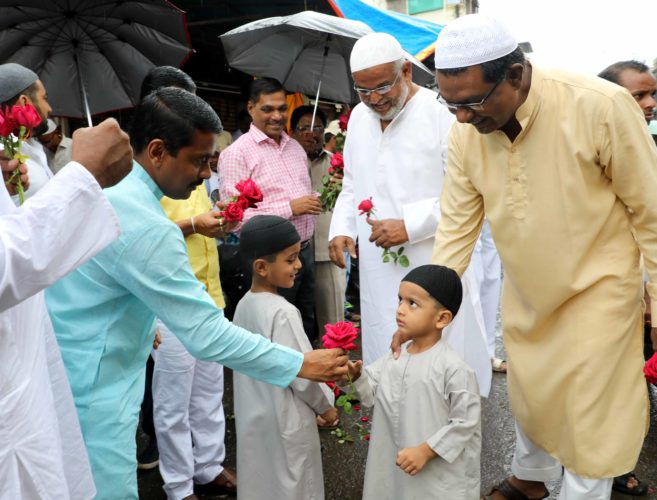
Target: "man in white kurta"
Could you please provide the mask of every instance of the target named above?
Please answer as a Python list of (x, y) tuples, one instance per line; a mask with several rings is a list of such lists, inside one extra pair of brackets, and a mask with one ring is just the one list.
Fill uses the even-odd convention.
[[(320, 500), (324, 498), (324, 486), (319, 436), (315, 416), (330, 410), (333, 405), (333, 395), (326, 385), (297, 378), (286, 388), (275, 387), (234, 372), (234, 405), (237, 439), (237, 471), (241, 479), (238, 491), (238, 498), (246, 500), (276, 499), (295, 500)], [(254, 293), (250, 291), (239, 301), (233, 323), (251, 331), (258, 332), (272, 341), (302, 352), (310, 352), (312, 348), (304, 330), (299, 311), (281, 296), (266, 292)]]
[[(5, 189), (0, 186), (0, 498), (25, 499), (89, 499), (95, 495), (95, 489), (70, 389), (44, 301), (43, 290), (101, 250), (120, 234), (118, 219), (100, 188), (110, 184), (100, 176), (113, 167), (117, 181), (129, 170), (131, 155), (126, 136), (112, 119), (77, 136), (83, 154), (75, 157), (89, 169), (74, 161), (64, 168), (60, 175), (20, 208), (15, 207)], [(113, 149), (114, 159), (125, 154), (125, 164), (106, 161), (105, 156)], [(95, 153), (89, 156), (92, 143)]]
[[(359, 247), (361, 319), (364, 364), (369, 364), (387, 353), (392, 335), (396, 332), (395, 316), (399, 283), (408, 270), (430, 261), (435, 232), (440, 216), (439, 195), (442, 187), (448, 134), (454, 119), (446, 109), (438, 103), (434, 92), (414, 85), (411, 80), (411, 62), (403, 61), (404, 53), (396, 40), (388, 35), (376, 32), (359, 40), (352, 51), (351, 66), (362, 102), (354, 108), (350, 118), (344, 152), (345, 164), (343, 187), (336, 204), (329, 234), (331, 258), (339, 267), (344, 267), (344, 249), (352, 251), (357, 238)], [(490, 361), (486, 350), (482, 315), (478, 300), (478, 289), (472, 273), (464, 276), (464, 297), (462, 310), (445, 336), (459, 354), (475, 369), (482, 394), (487, 396), (490, 386)], [(397, 252), (401, 245), (410, 262), (410, 268), (382, 261), (383, 247)], [(359, 216), (357, 205), (371, 196), (376, 211), (369, 225), (364, 216)]]

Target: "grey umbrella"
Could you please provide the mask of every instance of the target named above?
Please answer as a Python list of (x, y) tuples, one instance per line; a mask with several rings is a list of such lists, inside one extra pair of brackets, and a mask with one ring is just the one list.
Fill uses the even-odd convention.
[(0, 63), (13, 62), (21, 64), (35, 71), (46, 87), (54, 116), (85, 117), (91, 125), (91, 115), (133, 106), (138, 102), (141, 83), (146, 74), (153, 66), (166, 65), (179, 66), (192, 52), (185, 23), (184, 12), (165, 0), (0, 0)]
[[(321, 96), (338, 102), (351, 103), (359, 100), (353, 89), (349, 60), (351, 50), (358, 39), (373, 31), (370, 27), (361, 22), (322, 14), (312, 11), (306, 11), (289, 16), (268, 18), (249, 23), (220, 36), (228, 62), (231, 66), (254, 76), (276, 78), (289, 91)], [(432, 72), (408, 53), (406, 58), (414, 63), (413, 80), (422, 85), (433, 84)]]

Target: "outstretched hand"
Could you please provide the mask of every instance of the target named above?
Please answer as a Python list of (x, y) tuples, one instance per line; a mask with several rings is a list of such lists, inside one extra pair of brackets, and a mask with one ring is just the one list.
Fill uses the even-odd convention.
[(341, 380), (344, 376), (346, 378), (348, 357), (347, 352), (341, 349), (318, 349), (316, 350), (304, 353), (304, 362), (297, 376), (303, 378), (319, 382), (323, 382)]
[(27, 167), (25, 164), (19, 164), (18, 160), (7, 160), (4, 156), (0, 156), (0, 166), (5, 184), (10, 195), (14, 195), (17, 194), (17, 183), (15, 180), (9, 181), (12, 179), (13, 173), (16, 168), (19, 168), (20, 176), (24, 191), (27, 190), (29, 186), (29, 181)]

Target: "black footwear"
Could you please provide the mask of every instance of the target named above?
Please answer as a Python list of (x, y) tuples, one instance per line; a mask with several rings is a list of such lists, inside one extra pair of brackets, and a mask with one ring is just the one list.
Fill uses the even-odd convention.
[(139, 470), (150, 470), (158, 467), (159, 463), (159, 453), (156, 439), (151, 439), (147, 447), (139, 454), (137, 458)]
[[(634, 473), (632, 472), (614, 478), (612, 489), (624, 494), (634, 496), (642, 496), (647, 494), (648, 490), (648, 486), (644, 482), (640, 481)], [(630, 487), (629, 484), (630, 479), (634, 479), (637, 483), (636, 486)]]

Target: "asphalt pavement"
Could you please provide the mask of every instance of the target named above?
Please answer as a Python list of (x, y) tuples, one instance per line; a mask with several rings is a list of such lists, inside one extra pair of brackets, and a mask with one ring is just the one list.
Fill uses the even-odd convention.
[[(370, 418), (370, 412), (364, 407), (350, 415), (341, 415), (342, 428), (354, 439), (353, 443), (340, 443), (338, 438), (327, 431), (320, 431), (323, 453), (326, 500), (357, 500), (361, 498), (368, 442), (360, 439), (357, 424), (363, 425), (366, 432), (370, 422), (362, 422), (363, 417)], [(509, 411), (506, 390), (506, 375), (494, 374), (491, 392), (488, 398), (482, 401), (482, 434), (483, 438), (481, 468), (482, 492), (486, 492), (495, 484), (510, 474), (510, 466), (514, 450), (515, 436), (513, 421)], [(651, 410), (651, 429), (645, 441), (638, 465), (635, 471), (639, 478), (651, 485), (651, 494), (640, 498), (656, 500), (657, 468), (657, 388), (650, 386)], [(227, 453), (225, 465), (235, 467), (235, 432), (232, 414), (232, 378), (230, 370), (226, 370), (226, 388), (224, 402), (227, 419), (226, 440)], [(146, 500), (166, 500), (159, 472), (155, 470), (138, 473), (140, 498)], [(547, 485), (551, 492), (550, 500), (558, 498), (559, 482)], [(637, 498), (615, 493), (611, 497), (615, 500)], [(202, 500), (213, 500), (226, 497), (198, 495)], [(501, 340), (498, 339), (498, 349), (501, 353)], [(144, 445), (143, 435), (140, 439), (140, 446)], [(266, 500), (286, 500), (282, 499), (261, 499)], [(246, 479), (238, 477), (238, 481)]]

